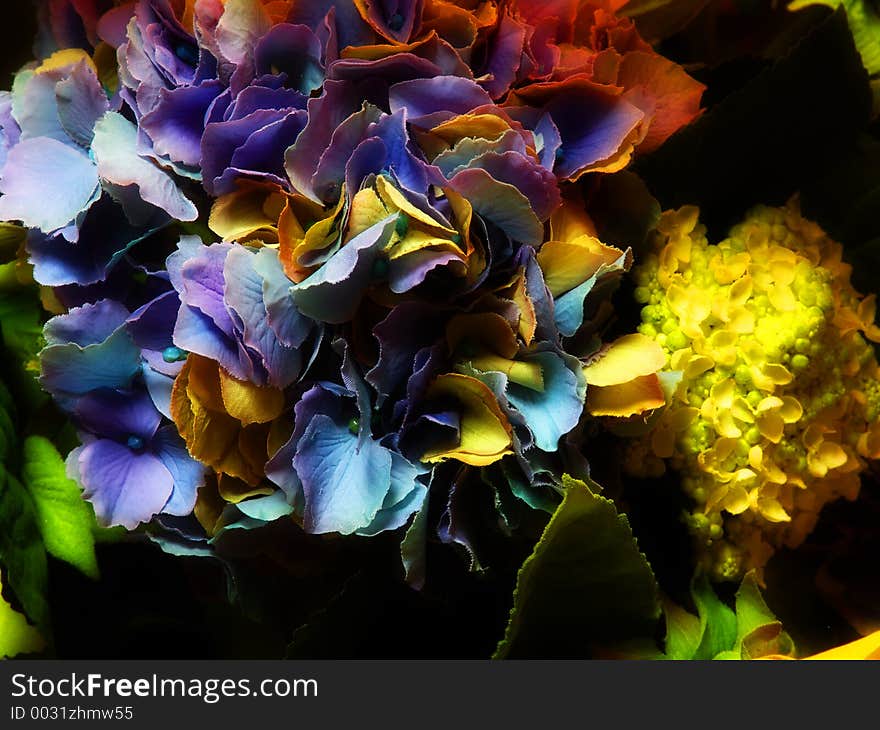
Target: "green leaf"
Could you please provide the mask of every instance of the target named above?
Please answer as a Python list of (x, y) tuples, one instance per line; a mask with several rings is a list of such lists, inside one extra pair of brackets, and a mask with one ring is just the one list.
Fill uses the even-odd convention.
[(705, 628), (698, 617), (690, 613), (670, 600), (664, 600), (663, 607), (666, 624), (665, 650), (666, 658), (673, 660), (688, 660), (693, 658), (699, 648)]
[(507, 631), (495, 654), (495, 658), (532, 658), (589, 657), (597, 650), (653, 636), (660, 613), (657, 585), (648, 562), (639, 550), (626, 517), (619, 514), (611, 501), (593, 493), (587, 485), (566, 475), (563, 479), (565, 495), (535, 548), (520, 569)]
[(80, 489), (77, 484), (66, 476), (65, 464), (54, 445), (43, 436), (31, 436), (24, 440), (22, 478), (33, 500), (40, 529), (46, 549), (51, 555), (72, 565), (88, 576), (98, 578), (98, 568), (94, 546), (93, 527), (96, 520), (91, 506), (82, 498)]
[(735, 612), (719, 598), (705, 575), (699, 575), (692, 583), (691, 593), (698, 612), (701, 630), (701, 639), (693, 658), (700, 660), (712, 659), (734, 647), (737, 639), (737, 621)]
[(14, 476), (0, 465), (0, 562), (6, 567), (7, 583), (30, 620), (41, 628), (48, 626), (49, 610), (46, 595), (48, 580), (47, 560), (33, 503), (26, 490)]
[(796, 0), (789, 4), (789, 9), (796, 10), (813, 5), (822, 5), (836, 9), (842, 6), (846, 11), (848, 21), (858, 50), (860, 54), (864, 65), (869, 74), (874, 75), (880, 73), (880, 17), (875, 4), (866, 0)]
[(722, 235), (749, 208), (757, 203), (781, 204), (808, 181), (849, 151), (858, 133), (868, 124), (871, 111), (871, 90), (844, 13), (839, 10), (814, 27), (793, 50), (715, 106), (707, 114), (672, 137), (659, 150), (637, 162), (636, 169), (665, 209), (691, 203), (701, 206), (701, 218)]
[(741, 659), (748, 659), (773, 654), (780, 654), (794, 656), (795, 652), (794, 644), (789, 635), (783, 630), (783, 626), (767, 605), (762, 595), (753, 570), (745, 576), (736, 595), (737, 635), (735, 649)]
[(0, 658), (10, 658), (20, 654), (25, 654), (39, 652), (45, 647), (45, 642), (37, 629), (28, 624), (26, 617), (17, 611), (0, 595)]

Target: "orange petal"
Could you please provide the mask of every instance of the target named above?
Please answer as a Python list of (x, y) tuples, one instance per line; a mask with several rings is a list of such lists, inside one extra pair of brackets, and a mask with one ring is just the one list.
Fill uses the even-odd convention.
[(665, 406), (665, 399), (659, 379), (655, 373), (651, 374), (637, 377), (627, 382), (608, 386), (595, 386), (588, 388), (587, 399), (587, 409), (593, 416), (608, 416), (627, 417)]

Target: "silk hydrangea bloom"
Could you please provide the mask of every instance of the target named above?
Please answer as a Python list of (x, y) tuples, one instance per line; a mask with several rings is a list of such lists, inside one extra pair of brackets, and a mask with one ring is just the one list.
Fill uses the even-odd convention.
[[(593, 337), (608, 321), (603, 302), (632, 265), (632, 253), (600, 242), (577, 187), (582, 176), (616, 171), (698, 115), (702, 86), (653, 51), (609, 2), (461, 4), (430, 0), (385, 6), (361, 0), (300, 3), (253, 0), (142, 0), (105, 6), (56, 0), (44, 20), (40, 60), (19, 73), (11, 98), (0, 99), (0, 211), (29, 227), (27, 250), (37, 281), (50, 287), (58, 316), (47, 327), (41, 382), (76, 421), (84, 441), (70, 465), (105, 521), (133, 526), (157, 514), (183, 515), (187, 505), (208, 540), (225, 524), (291, 517), (307, 531), (370, 535), (404, 526), (424, 505), (430, 487), (449, 507), (434, 528), (443, 539), (464, 541), (452, 474), (477, 478), (532, 507), (552, 509), (563, 471), (587, 474), (578, 442), (586, 406), (597, 415), (630, 384), (615, 382), (596, 363), (632, 352), (628, 341), (614, 343), (614, 357)], [(49, 159), (34, 138), (59, 151), (66, 197), (36, 208), (28, 191)], [(653, 407), (651, 399), (632, 396), (623, 410), (637, 414)], [(116, 407), (128, 409), (115, 425), (101, 414)], [(95, 321), (89, 333), (71, 323)], [(208, 515), (224, 503), (220, 522)], [(639, 367), (629, 379), (643, 386)]]

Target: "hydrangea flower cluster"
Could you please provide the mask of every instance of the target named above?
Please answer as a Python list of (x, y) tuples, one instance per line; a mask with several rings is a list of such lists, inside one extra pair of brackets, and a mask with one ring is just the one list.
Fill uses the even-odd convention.
[(666, 367), (679, 381), (667, 407), (660, 412), (649, 435), (634, 443), (628, 466), (641, 474), (662, 473), (664, 459), (682, 475), (681, 484), (695, 505), (686, 519), (707, 564), (719, 579), (734, 579), (750, 568), (761, 569), (778, 546), (798, 547), (812, 530), (823, 506), (836, 498), (855, 499), (867, 461), (880, 457), (880, 370), (871, 342), (880, 342), (880, 329), (875, 324), (875, 296), (862, 297), (850, 284), (851, 267), (841, 261), (842, 248), (791, 204), (785, 209), (757, 207), (717, 245), (710, 245), (693, 206), (664, 213), (655, 234), (656, 251), (634, 270), (637, 300), (644, 304), (640, 332), (660, 345), (668, 359)]
[(630, 253), (599, 242), (575, 183), (584, 175), (617, 171), (697, 116), (703, 87), (641, 40), (631, 21), (617, 17), (618, 0), (534, 2), (207, 0), (53, 0), (46, 5), (37, 61), (18, 72), (12, 92), (0, 96), (0, 217), (28, 228), (25, 255), (56, 316), (46, 324), (41, 383), (74, 420), (82, 441), (67, 462), (103, 523), (129, 526), (195, 514), (209, 535), (237, 520), (254, 524), (291, 514), (308, 532), (370, 535), (402, 526), (421, 507), (435, 471), (447, 462), (459, 467), (500, 468), (527, 502), (530, 490), (558, 484), (568, 443), (584, 412), (587, 381), (584, 365), (596, 349), (597, 301), (632, 263)]

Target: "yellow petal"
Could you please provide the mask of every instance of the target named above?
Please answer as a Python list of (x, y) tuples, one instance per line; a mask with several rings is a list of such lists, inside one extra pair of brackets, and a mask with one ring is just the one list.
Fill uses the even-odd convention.
[(649, 337), (638, 333), (634, 333), (620, 337), (598, 353), (584, 368), (584, 374), (588, 385), (605, 386), (621, 384), (637, 378), (655, 373), (665, 365), (666, 355), (661, 346)]
[(737, 439), (742, 435), (742, 431), (737, 425), (730, 410), (724, 410), (717, 413), (713, 424), (717, 432), (724, 437), (733, 439)]
[(354, 195), (349, 209), (347, 226), (345, 238), (349, 240), (395, 212), (395, 208), (389, 209), (372, 187), (364, 187)]
[(779, 311), (786, 312), (794, 311), (797, 307), (798, 301), (789, 285), (774, 284), (768, 289), (767, 294), (771, 304)]
[(756, 505), (759, 512), (764, 518), (771, 522), (787, 522), (792, 519), (779, 502), (774, 498), (767, 498), (759, 497)]
[(827, 468), (829, 470), (841, 467), (847, 462), (848, 458), (846, 451), (837, 443), (830, 441), (825, 441), (817, 448), (817, 456)]
[(692, 380), (711, 369), (715, 366), (715, 362), (711, 357), (704, 355), (696, 355), (689, 360), (685, 368), (684, 375), (686, 380)]
[(260, 186), (243, 185), (239, 190), (220, 197), (213, 203), (208, 224), (212, 231), (227, 241), (236, 241), (244, 239), (259, 231), (269, 232), (273, 237), (277, 237), (278, 220), (286, 203), (285, 196), (278, 191), (272, 191)]
[(393, 208), (402, 212), (412, 219), (432, 230), (442, 234), (447, 238), (454, 236), (458, 232), (453, 228), (444, 226), (427, 213), (415, 206), (391, 183), (381, 174), (376, 179), (376, 190), (382, 202), (389, 208)]
[(91, 57), (83, 50), (79, 48), (67, 48), (55, 52), (42, 62), (35, 70), (35, 74), (42, 74), (74, 65), (83, 61), (87, 63), (97, 75), (97, 69)]
[(279, 255), (286, 273), (294, 282), (299, 283), (309, 276), (317, 268), (302, 259), (308, 254), (326, 248), (332, 244), (339, 234), (338, 228), (340, 216), (346, 200), (345, 188), (343, 184), (336, 207), (327, 215), (319, 219), (305, 231), (290, 205), (284, 211), (279, 222)]
[(606, 386), (595, 386), (588, 388), (587, 397), (587, 409), (593, 416), (605, 416), (628, 417), (665, 406), (665, 398), (657, 375), (653, 373), (634, 378), (628, 382)]
[(727, 511), (732, 514), (736, 515), (746, 511), (750, 505), (749, 494), (743, 484), (738, 483), (734, 483), (729, 486), (726, 494), (720, 502), (720, 508)]
[(712, 386), (710, 392), (710, 396), (718, 409), (728, 409), (732, 407), (735, 394), (736, 394), (736, 385), (734, 381), (730, 379), (726, 379), (719, 382)]
[(744, 307), (729, 310), (727, 319), (729, 328), (738, 334), (747, 334), (753, 332), (755, 327), (755, 317), (753, 313)]
[(779, 412), (785, 423), (795, 423), (803, 416), (803, 407), (797, 399), (791, 396), (783, 396), (782, 403)]
[(512, 428), (508, 420), (501, 410), (493, 393), (486, 385), (472, 377), (455, 373), (439, 375), (427, 389), (427, 399), (444, 401), (453, 400), (459, 405), (459, 444), (454, 448), (429, 450), (422, 456), (422, 460), (431, 463), (454, 459), (473, 466), (484, 466), (494, 463), (512, 452)]
[(219, 474), (217, 481), (217, 487), (219, 496), (227, 502), (235, 504), (251, 497), (273, 494), (274, 490), (271, 485), (264, 482), (255, 486), (253, 486), (242, 480), (225, 474)]
[(228, 374), (221, 368), (219, 373), (221, 393), (226, 412), (241, 422), (244, 426), (255, 423), (267, 423), (278, 417), (284, 409), (284, 395), (282, 391), (271, 387), (262, 387), (246, 381), (239, 380)]
[(746, 251), (724, 258), (720, 253), (716, 253), (709, 264), (717, 283), (721, 285), (728, 285), (740, 278), (746, 271), (751, 259), (750, 255)]
[(597, 236), (595, 226), (581, 203), (565, 199), (562, 204), (550, 217), (550, 239), (556, 241), (571, 241), (582, 236)]
[[(269, 426), (262, 424), (246, 427), (254, 431), (247, 440), (247, 448), (243, 450), (241, 441), (242, 423), (225, 412), (221, 392), (219, 366), (211, 360), (192, 354), (187, 359), (172, 388), (171, 413), (189, 452), (198, 460), (210, 466), (218, 473), (224, 473), (241, 479), (255, 487), (264, 477), (263, 468), (268, 457), (265, 446)], [(263, 449), (261, 454), (253, 445), (259, 442), (260, 432), (262, 436)]]
[(456, 254), (464, 261), (465, 256), (457, 243), (447, 238), (439, 237), (429, 232), (410, 227), (403, 238), (391, 244), (388, 250), (388, 258), (394, 260), (421, 250), (430, 249), (440, 252), (450, 252)]
[(880, 659), (880, 630), (854, 641), (805, 658), (809, 660), (875, 660)]
[(510, 381), (539, 392), (544, 392), (543, 371), (539, 363), (531, 362), (526, 362), (509, 359), (490, 354), (473, 357), (469, 361), (475, 369), (485, 372), (495, 371), (505, 373)]
[(461, 139), (467, 137), (495, 140), (511, 128), (507, 121), (495, 114), (470, 113), (460, 115), (438, 125), (431, 129), (431, 135), (441, 139), (451, 146)]
[(564, 241), (550, 240), (543, 245), (537, 255), (537, 259), (544, 275), (546, 285), (554, 297), (573, 289), (588, 280), (604, 265), (611, 265), (623, 255), (623, 251), (615, 247), (606, 245), (593, 236), (584, 235), (575, 239)]
[(781, 416), (775, 411), (768, 411), (766, 412), (757, 414), (755, 422), (762, 436), (774, 443), (779, 443), (782, 437), (784, 430), (784, 422)]

